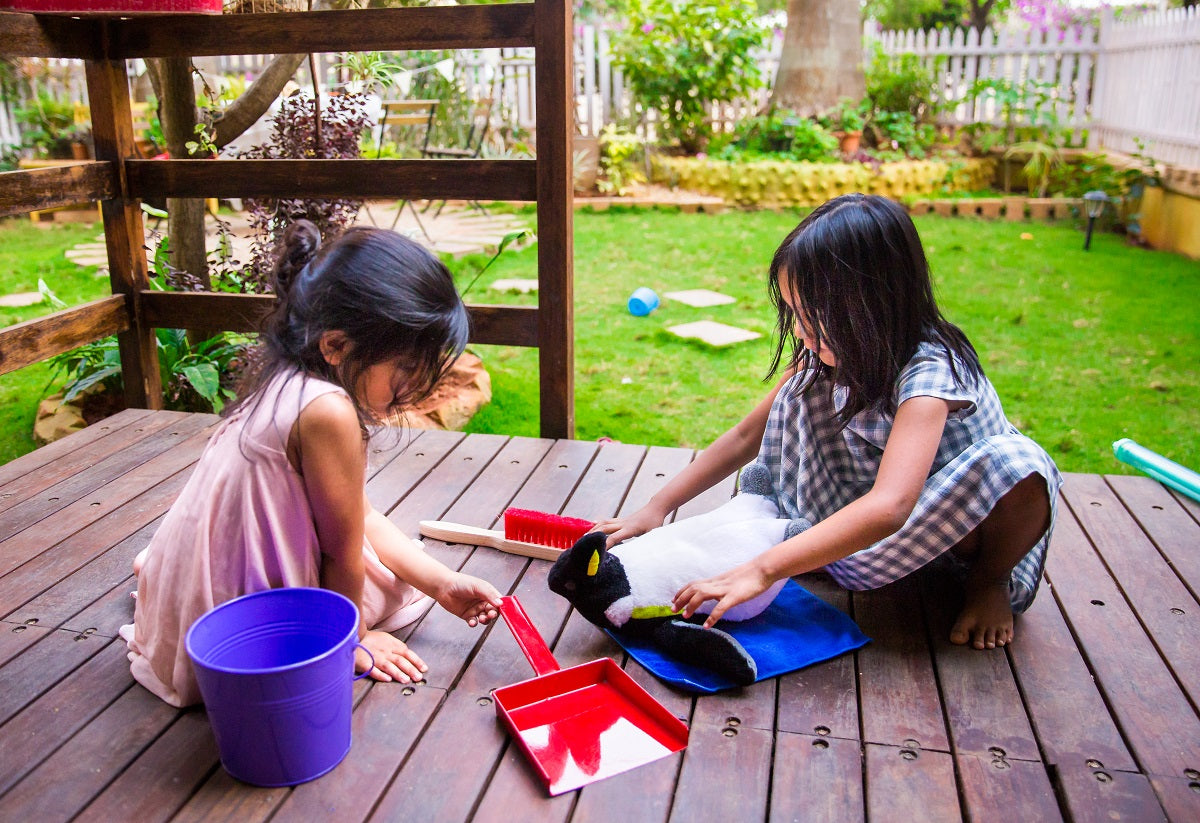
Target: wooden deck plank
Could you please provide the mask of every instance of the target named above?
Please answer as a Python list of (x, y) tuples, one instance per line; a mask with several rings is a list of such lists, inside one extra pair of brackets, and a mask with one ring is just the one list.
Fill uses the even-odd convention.
[(1061, 517), (1056, 527), (1054, 552), (1048, 553), (1046, 573), (1061, 609), (1140, 767), (1146, 774), (1179, 777), (1200, 761), (1200, 721), (1173, 676), (1073, 517)]
[(1002, 819), (1037, 821), (1044, 823), (1063, 819), (1048, 773), (1042, 763), (997, 757), (979, 757), (972, 755), (956, 755), (955, 762), (959, 773), (966, 815), (970, 820), (993, 820)]
[(4, 688), (0, 690), (0, 726), (6, 722), (97, 653), (103, 646), (103, 639), (86, 636), (80, 641), (78, 633), (45, 629), (35, 626), (8, 626), (5, 634), (23, 638), (27, 637), (36, 640), (6, 663), (3, 669)]
[(776, 739), (771, 789), (769, 823), (819, 823), (823, 821), (850, 823), (865, 820), (863, 773), (863, 757), (860, 745), (854, 740), (835, 737), (788, 733), (781, 731)]
[(1066, 800), (1066, 814), (1073, 823), (1107, 823), (1115, 820), (1148, 823), (1167, 820), (1145, 775), (1104, 769), (1068, 768), (1060, 771), (1058, 778)]
[(20, 621), (0, 622), (0, 666), (4, 666), (9, 661), (46, 636), (51, 630), (47, 628), (38, 626), (34, 623), (25, 624)]
[(868, 743), (865, 747), (866, 801), (868, 820), (926, 820), (948, 823), (962, 819), (955, 779), (953, 758), (946, 752), (880, 745)]
[(192, 709), (179, 714), (174, 723), (161, 735), (125, 770), (80, 812), (76, 820), (82, 823), (110, 823), (117, 820), (137, 821), (141, 823), (161, 823), (170, 819), (199, 785), (219, 767), (216, 743), (206, 713), (200, 709)]
[[(530, 668), (504, 626), (473, 629), (437, 607), (401, 633), (432, 666), (426, 685), (356, 683), (353, 748), (330, 775), (291, 790), (240, 785), (221, 769), (205, 713), (169, 709), (131, 680), (123, 642), (107, 637), (132, 617), (130, 560), (146, 543), (190, 472), (206, 431), (153, 448), (146, 442), (176, 427), (177, 414), (130, 415), (147, 427), (128, 447), (146, 451), (124, 471), (77, 476), (122, 452), (113, 431), (0, 470), (14, 495), (22, 495), (22, 476), (38, 486), (0, 514), (33, 521), (0, 545), (0, 565), (13, 552), (36, 551), (0, 577), (0, 606), (11, 605), (0, 624), (0, 814), (5, 819), (164, 820), (389, 820), (418, 811), (428, 819), (566, 821), (754, 818), (771, 820), (966, 819), (1189, 820), (1200, 818), (1200, 717), (1183, 687), (1194, 653), (1180, 647), (1179, 618), (1197, 614), (1191, 550), (1200, 534), (1200, 508), (1141, 477), (1070, 477), (1049, 559), (1049, 579), (1029, 612), (1017, 618), (1017, 640), (1005, 652), (981, 653), (949, 645), (944, 634), (956, 605), (941, 581), (924, 574), (877, 592), (844, 592), (823, 575), (805, 575), (801, 583), (855, 617), (874, 642), (852, 654), (743, 689), (697, 697), (659, 682), (546, 587), (547, 563), (485, 549), (426, 541), (429, 554), (519, 595), (563, 666), (610, 656), (691, 728), (691, 745), (683, 752), (551, 800), (496, 716), (491, 689), (530, 677)], [(508, 504), (590, 518), (633, 512), (695, 456), (689, 449), (412, 431), (369, 445), (368, 496), (399, 526), (414, 535), (418, 519), (436, 518), (492, 527)], [(721, 505), (733, 489), (732, 477), (674, 513), (681, 518)], [(77, 494), (66, 506), (43, 516), (41, 495), (55, 487)], [(58, 478), (46, 486), (39, 467)]]
[[(49, 490), (44, 500), (30, 501), (0, 516), (0, 533), (7, 535), (0, 543), (0, 575), (5, 575), (70, 536), (124, 505), (148, 489), (179, 471), (194, 459), (190, 454), (172, 447), (207, 428), (212, 420), (196, 416), (156, 433), (127, 451), (129, 463), (125, 472), (111, 477), (101, 485), (95, 485), (97, 479), (87, 471), (88, 483), (73, 484), (70, 492)], [(106, 463), (117, 461), (115, 456)]]
[[(688, 746), (685, 750), (670, 821), (765, 819), (768, 807), (773, 736), (770, 730), (743, 723), (727, 722), (744, 711), (742, 696), (721, 693), (697, 702), (690, 728)], [(764, 681), (744, 691), (774, 691), (774, 681)], [(738, 789), (730, 790), (733, 779)]]
[[(448, 454), (464, 442), (461, 433), (428, 432), (399, 449), (391, 460), (371, 477), (367, 484), (367, 498), (380, 513), (388, 514), (399, 500), (416, 488), (440, 489), (445, 482), (447, 488), (457, 490), (459, 494), (468, 485), (471, 475), (467, 475), (464, 482), (456, 482), (457, 478), (444, 476), (442, 482), (426, 484), (422, 482)], [(485, 447), (486, 442), (475, 443), (473, 438), (470, 444), (475, 447)], [(388, 433), (385, 438), (404, 436), (398, 433)]]
[(926, 751), (949, 751), (949, 742), (921, 611), (918, 586), (911, 576), (878, 590), (852, 593), (854, 616), (862, 630), (873, 641), (857, 651), (863, 741)]
[[(43, 672), (28, 691), (38, 696), (0, 726), (0, 748), (6, 755), (0, 759), (0, 803), (5, 800), (9, 789), (106, 708), (108, 704), (128, 688), (131, 678), (124, 642), (92, 638), (77, 641), (72, 637), (61, 638), (62, 632), (53, 632), (44, 642), (56, 641), (85, 644), (90, 656), (66, 674), (54, 678)], [(25, 819), (5, 815), (4, 819)]]
[(941, 698), (951, 735), (956, 760), (965, 756), (1010, 761), (1040, 761), (1040, 754), (1007, 656), (1003, 649), (981, 650), (949, 643), (949, 633), (962, 601), (962, 591), (945, 575), (923, 575), (923, 601), (928, 622)]
[(132, 685), (131, 677), (123, 693), (68, 741), (0, 798), (0, 817), (11, 820), (30, 820), (34, 819), (67, 820), (72, 818), (175, 720), (177, 711), (146, 690)]
[(15, 480), (32, 477), (46, 466), (60, 460), (88, 454), (93, 446), (99, 446), (99, 452), (104, 454), (106, 447), (98, 444), (105, 437), (136, 428), (136, 422), (152, 413), (146, 409), (127, 409), (69, 436), (40, 447), (0, 466), (0, 487), (7, 486)]
[(1187, 508), (1161, 484), (1151, 478), (1112, 474), (1104, 479), (1136, 521), (1139, 527), (1153, 543), (1195, 598), (1200, 598), (1200, 552), (1195, 550), (1200, 541), (1200, 525), (1189, 513)]
[[(1135, 771), (1137, 767), (1082, 656), (1076, 646), (1049, 583), (1044, 581), (1032, 605), (1017, 621), (1015, 641), (1008, 650), (1045, 762), (1060, 768), (1083, 768), (1093, 763), (1115, 770)], [(1050, 551), (1055, 553), (1059, 537), (1052, 539)], [(1071, 517), (1070, 512), (1061, 512), (1060, 517)]]
[[(80, 470), (72, 464), (70, 473), (66, 478), (17, 504), (0, 515), (0, 547), (4, 547), (6, 561), (13, 550), (8, 542), (25, 530), (66, 509), (81, 499), (102, 489), (115, 480), (119, 480), (142, 464), (162, 454), (168, 454), (180, 434), (189, 435), (204, 428), (205, 420), (181, 416), (173, 420), (152, 417), (142, 428), (150, 430), (114, 453)], [(12, 567), (11, 561), (0, 565), (0, 573), (6, 572)], [(29, 542), (36, 545), (42, 534), (36, 533)]]
[[(55, 443), (71, 443), (73, 448), (64, 448), (57, 458), (40, 462), (26, 473), (17, 475), (0, 485), (0, 512), (6, 511), (43, 491), (69, 479), (149, 435), (154, 430), (170, 424), (168, 420), (150, 421), (143, 427), (134, 424), (143, 415), (129, 414), (129, 424), (123, 425), (113, 424), (104, 428), (90, 426)], [(40, 449), (29, 454), (37, 455)], [(87, 434), (91, 437), (80, 437)]]
[[(780, 680), (777, 725), (780, 732), (791, 732), (822, 738), (828, 737), (856, 741), (860, 739), (860, 728), (856, 679), (856, 653), (850, 653), (794, 673)], [(809, 591), (845, 613), (849, 612), (850, 594), (838, 586), (825, 574), (808, 574), (797, 581)], [(822, 755), (822, 763), (831, 760), (833, 755)], [(806, 760), (817, 756), (812, 753), (805, 753)]]
[(1072, 474), (1067, 476), (1063, 491), (1084, 530), (1114, 577), (1120, 581), (1120, 587), (1160, 654), (1170, 661), (1171, 668), (1193, 705), (1200, 705), (1200, 645), (1195, 641), (1200, 634), (1200, 605), (1113, 492), (1100, 476)]
[(148, 544), (163, 518), (157, 517), (58, 582), (13, 611), (6, 619), (16, 622), (35, 620), (42, 625), (51, 625), (81, 631), (92, 629), (99, 634), (114, 638), (120, 626), (128, 622), (125, 617), (132, 617), (132, 611), (104, 609), (101, 601), (117, 587), (124, 583), (121, 593), (126, 600), (131, 600), (128, 594), (137, 588), (132, 575), (132, 563), (137, 554)]
[[(78, 613), (88, 602), (69, 602), (55, 615), (28, 606), (30, 594), (41, 594), (88, 565), (96, 555), (122, 543), (130, 536), (165, 514), (190, 476), (189, 465), (138, 495), (0, 578), (0, 613), (19, 613), (22, 607), (42, 625), (60, 625), (67, 615)], [(207, 439), (199, 438), (191, 450), (175, 449), (171, 455), (196, 460)], [(132, 569), (131, 557), (121, 572), (127, 573)]]
[(1200, 820), (1200, 775), (1194, 774), (1189, 777), (1179, 778), (1151, 777), (1150, 782), (1153, 789), (1167, 815), (1169, 820), (1188, 821)]
[[(473, 812), (494, 770), (501, 764), (509, 740), (496, 718), (489, 690), (530, 677), (529, 667), (505, 626), (493, 626), (485, 633), (479, 649), (449, 697), (436, 714), (408, 762), (401, 769), (374, 812), (373, 818), (390, 819), (405, 809), (420, 808), (432, 819), (461, 820)], [(544, 511), (559, 511), (591, 461), (597, 445), (571, 441), (555, 441), (511, 500), (513, 506)], [(546, 564), (480, 547), (473, 552), (467, 566), (485, 560), (503, 565), (512, 575), (509, 583), (497, 573), (486, 578), (503, 591), (515, 591), (547, 642), (552, 644), (567, 615), (567, 604), (549, 591), (544, 580)], [(454, 750), (464, 734), (463, 725), (481, 741), (473, 746), (469, 764), (460, 757), (447, 758), (446, 749)], [(412, 641), (421, 641), (431, 620), (440, 616), (434, 612), (419, 626)], [(500, 472), (515, 466), (500, 456), (491, 464)], [(521, 808), (507, 801), (509, 810), (520, 819)]]
[(390, 683), (372, 686), (354, 713), (352, 730), (353, 742), (351, 751), (337, 769), (338, 773), (296, 787), (280, 806), (272, 821), (365, 820), (393, 774), (414, 746), (426, 724), (447, 694), (444, 690), (426, 686), (397, 686)]

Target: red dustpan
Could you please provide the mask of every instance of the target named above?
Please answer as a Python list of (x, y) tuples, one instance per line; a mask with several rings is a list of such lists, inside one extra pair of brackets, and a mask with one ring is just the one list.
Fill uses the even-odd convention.
[(497, 712), (527, 755), (552, 797), (678, 752), (687, 746), (688, 727), (659, 703), (608, 657), (562, 670), (516, 598), (503, 597), (501, 613), (537, 676), (532, 679), (493, 690)]

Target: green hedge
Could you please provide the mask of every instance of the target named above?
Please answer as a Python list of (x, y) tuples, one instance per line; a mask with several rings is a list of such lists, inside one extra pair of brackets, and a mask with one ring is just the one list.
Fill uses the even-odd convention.
[(980, 190), (990, 186), (995, 176), (995, 160), (990, 158), (943, 160), (908, 160), (881, 164), (877, 167), (859, 163), (818, 163), (781, 161), (733, 162), (704, 158), (654, 156), (652, 160), (652, 181), (721, 197), (728, 203), (751, 207), (815, 206), (841, 194), (858, 192), (882, 194), (898, 200), (908, 197)]

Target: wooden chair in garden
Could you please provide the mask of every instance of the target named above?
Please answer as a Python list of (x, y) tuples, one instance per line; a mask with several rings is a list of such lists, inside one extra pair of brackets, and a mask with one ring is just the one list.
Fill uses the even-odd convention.
[[(381, 157), (385, 138), (389, 129), (398, 128), (406, 129), (408, 138), (414, 143), (419, 142), (421, 155), (425, 157), (439, 101), (435, 99), (415, 99), (413, 100), (386, 100), (382, 102), (382, 112), (379, 125), (377, 159)], [(429, 234), (424, 225), (416, 208), (409, 199), (403, 199), (397, 204), (396, 213), (390, 228), (394, 229), (399, 220), (405, 206), (409, 207), (422, 233), (430, 240)]]
[[(482, 155), (482, 149), (490, 128), (493, 105), (493, 98), (486, 97), (471, 101), (469, 108), (469, 126), (463, 146), (433, 145), (424, 147), (422, 153), (424, 157), (438, 159), (479, 159)], [(471, 199), (469, 204), (486, 214), (486, 209), (477, 200)], [(446, 201), (442, 200), (435, 213), (435, 217), (441, 213)]]

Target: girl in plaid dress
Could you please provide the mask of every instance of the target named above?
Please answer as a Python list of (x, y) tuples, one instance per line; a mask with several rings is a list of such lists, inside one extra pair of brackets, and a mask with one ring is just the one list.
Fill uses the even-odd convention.
[(871, 589), (896, 581), (948, 552), (963, 571), (964, 605), (951, 630), (950, 641), (982, 649), (1004, 646), (1013, 639), (1013, 615), (1031, 604), (1042, 570), (1061, 478), (1049, 455), (1010, 424), (969, 340), (936, 307), (922, 245), (910, 218), (899, 204), (879, 196), (852, 194), (831, 200), (806, 217), (779, 247), (770, 266), (769, 287), (778, 315), (779, 339), (772, 374), (786, 361), (783, 378), (763, 401), (632, 516), (600, 523), (610, 545), (661, 525), (667, 514), (753, 459), (743, 477), (774, 492), (780, 511), (793, 521), (785, 540), (753, 560), (722, 575), (689, 583), (677, 593), (673, 606), (689, 618), (704, 601), (718, 601), (704, 624), (711, 627), (729, 608), (753, 598), (781, 578), (824, 568), (846, 589)]

